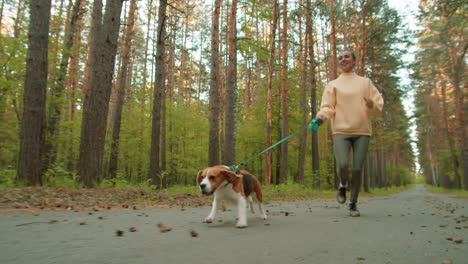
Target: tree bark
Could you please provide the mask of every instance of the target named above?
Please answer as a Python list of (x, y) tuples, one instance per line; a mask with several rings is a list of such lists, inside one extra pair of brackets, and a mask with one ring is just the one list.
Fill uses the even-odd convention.
[(330, 58), (331, 65), (331, 75), (332, 73), (331, 80), (335, 80), (338, 76), (337, 69), (336, 57), (337, 59), (336, 44), (336, 40), (335, 19), (335, 0), (330, 0), (330, 22), (331, 28), (330, 35), (331, 55), (331, 60)]
[(366, 22), (367, 14), (369, 6), (369, 2), (366, 0), (361, 0), (361, 40), (360, 51), (358, 69), (358, 75), (363, 76), (365, 75), (365, 59), (366, 53), (365, 55), (366, 47), (366, 41), (367, 35), (366, 31), (367, 27)]
[(236, 116), (237, 108), (236, 110), (237, 87), (237, 57), (236, 53), (237, 51), (236, 36), (237, 32), (236, 27), (237, 17), (237, 0), (232, 0), (231, 12), (228, 27), (228, 46), (229, 44), (228, 52), (229, 58), (227, 74), (227, 79), (225, 99), (225, 142), (223, 159), (224, 157), (224, 164), (229, 165), (234, 165), (236, 157), (235, 147), (236, 143)]
[[(307, 1), (306, 14), (306, 25), (305, 37), (304, 39), (303, 34), (302, 19), (299, 20), (299, 31), (300, 49), (299, 56), (298, 60), (302, 60), (301, 67), (301, 81), (300, 79), (301, 87), (301, 91), (300, 106), (302, 117), (302, 125), (303, 127), (307, 125), (308, 112), (307, 109), (307, 74), (308, 72), (307, 61), (309, 37), (308, 32), (309, 28), (307, 22), (309, 22), (308, 18), (310, 14), (310, 7)], [(300, 135), (300, 142), (298, 159), (298, 163), (297, 182), (303, 184), (304, 180), (305, 161), (306, 153), (307, 131), (308, 130), (304, 130)], [(303, 5), (302, 1), (299, 1), (299, 6)]]
[(2, 0), (0, 6), (0, 29), (2, 28), (3, 20), (4, 7), (5, 3), (6, 0)]
[[(308, 55), (310, 67), (310, 73), (311, 95), (310, 99), (311, 113), (311, 118), (315, 117), (317, 113), (317, 88), (316, 71), (315, 62), (316, 64), (314, 48), (315, 44), (314, 34), (312, 22), (312, 16), (311, 1), (307, 0), (306, 10), (307, 18), (307, 37), (309, 40), (308, 45)], [(320, 177), (319, 173), (320, 167), (319, 158), (318, 133), (311, 133), (312, 151), (312, 169), (316, 177), (315, 182), (315, 187), (320, 189)]]
[(209, 100), (209, 120), (210, 124), (209, 137), (208, 165), (213, 166), (220, 164), (219, 153), (220, 149), (219, 142), (219, 81), (219, 36), (219, 21), (220, 9), (222, 0), (216, 0), (213, 13), (211, 39), (211, 68)]
[(13, 34), (14, 38), (19, 38), (19, 37), (21, 33), (22, 25), (25, 11), (27, 3), (26, 4), (26, 0), (18, 0), (17, 8), (17, 12), (14, 21), (14, 28), (13, 26), (14, 31)]
[(112, 84), (117, 48), (117, 44), (120, 22), (120, 15), (122, 8), (123, 0), (107, 0), (105, 13), (103, 21), (101, 21), (102, 13), (102, 4), (101, 0), (95, 0), (93, 10), (93, 23), (92, 32), (93, 36), (92, 49), (92, 55), (90, 71), (90, 89), (89, 94), (85, 94), (83, 109), (83, 115), (80, 147), (79, 170), (79, 182), (84, 186), (89, 188), (97, 185), (101, 179), (103, 157), (109, 107), (109, 102)]
[(24, 96), (24, 105), (20, 136), (20, 146), (17, 177), (17, 183), (21, 185), (42, 185), (43, 181), (43, 172), (42, 167), (45, 135), (46, 109), (46, 96), (48, 69), (48, 51), (49, 25), (51, 5), (51, 0), (38, 0), (30, 3), (30, 23), (28, 36), (29, 46), (27, 55), (26, 74)]
[(153, 105), (151, 147), (149, 177), (154, 185), (159, 189), (161, 186), (161, 166), (160, 162), (161, 138), (161, 118), (163, 94), (165, 89), (166, 69), (165, 50), (167, 15), (166, 16), (167, 4), (166, 0), (160, 0), (158, 15), (158, 19), (156, 51), (156, 61), (155, 84), (153, 95)]
[[(270, 43), (270, 55), (268, 69), (267, 99), (266, 127), (266, 146), (268, 147), (272, 145), (272, 101), (273, 95), (272, 88), (272, 84), (274, 68), (275, 54), (276, 34), (278, 19), (278, 0), (274, 0), (273, 6), (273, 21), (270, 36), (271, 36)], [(266, 155), (265, 183), (266, 185), (270, 185), (272, 181), (272, 150), (269, 150)]]
[(57, 141), (59, 133), (59, 124), (61, 118), (65, 85), (65, 79), (72, 51), (73, 41), (75, 39), (75, 35), (77, 24), (80, 18), (80, 9), (82, 0), (76, 0), (73, 6), (69, 24), (65, 33), (65, 45), (62, 51), (61, 61), (58, 74), (50, 91), (48, 111), (47, 133), (46, 137), (45, 152), (44, 156), (45, 160), (43, 169), (45, 173), (51, 165), (55, 162), (57, 154)]
[[(282, 40), (282, 56), (282, 75), (281, 98), (280, 102), (281, 104), (281, 137), (283, 138), (288, 135), (288, 96), (289, 92), (288, 87), (288, 67), (287, 63), (288, 59), (288, 11), (287, 13), (288, 4), (287, 0), (283, 0), (283, 17)], [(279, 184), (287, 182), (288, 166), (288, 143), (287, 141), (281, 144), (280, 172), (279, 173)]]
[(123, 49), (122, 54), (122, 63), (119, 76), (117, 82), (117, 102), (115, 106), (113, 123), (111, 128), (112, 132), (112, 139), (109, 163), (108, 177), (112, 179), (116, 178), (118, 166), (119, 144), (122, 113), (126, 91), (126, 87), (127, 83), (131, 83), (128, 72), (131, 67), (130, 57), (133, 37), (134, 33), (134, 29), (136, 6), (136, 0), (131, 0), (128, 16)]
[[(283, 17), (282, 40), (282, 78), (281, 101), (281, 118), (282, 122), (281, 131), (281, 137), (283, 138), (288, 135), (288, 92), (288, 68), (287, 64), (288, 58), (288, 18), (287, 16), (288, 4), (287, 0), (283, 0)], [(281, 185), (281, 183), (285, 183), (287, 179), (288, 167), (288, 142), (286, 141), (281, 144), (281, 152), (279, 181)]]
[(458, 171), (459, 167), (458, 159), (457, 158), (453, 140), (453, 138), (451, 135), (449, 128), (449, 123), (448, 119), (449, 117), (447, 108), (446, 87), (446, 81), (442, 75), (443, 74), (440, 74), (441, 86), (442, 99), (443, 115), (444, 129), (445, 133), (448, 143), (451, 154), (451, 158), (452, 160), (455, 178), (455, 186), (457, 189), (461, 189), (461, 179)]
[(148, 56), (150, 33), (150, 28), (152, 17), (152, 10), (153, 0), (149, 0), (148, 3), (147, 18), (147, 26), (146, 31), (147, 29), (145, 40), (144, 61), (142, 77), (143, 79), (141, 95), (141, 100), (140, 111), (141, 115), (140, 128), (141, 141), (140, 143), (142, 147), (143, 145), (143, 141), (145, 117), (146, 101), (148, 69), (147, 66)]

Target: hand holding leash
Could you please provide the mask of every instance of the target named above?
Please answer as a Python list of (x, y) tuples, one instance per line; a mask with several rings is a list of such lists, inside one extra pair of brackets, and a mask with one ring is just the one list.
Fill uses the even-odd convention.
[(317, 131), (323, 122), (322, 121), (319, 117), (316, 117), (312, 119), (309, 124), (308, 127), (310, 131), (315, 132)]

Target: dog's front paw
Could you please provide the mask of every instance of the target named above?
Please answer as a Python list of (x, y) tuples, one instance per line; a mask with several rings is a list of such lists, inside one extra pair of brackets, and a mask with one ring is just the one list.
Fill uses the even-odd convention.
[(204, 223), (210, 223), (214, 222), (214, 218), (210, 217), (208, 217), (204, 219), (203, 222)]
[(236, 225), (237, 228), (246, 228), (247, 227), (247, 223), (246, 222), (238, 221)]

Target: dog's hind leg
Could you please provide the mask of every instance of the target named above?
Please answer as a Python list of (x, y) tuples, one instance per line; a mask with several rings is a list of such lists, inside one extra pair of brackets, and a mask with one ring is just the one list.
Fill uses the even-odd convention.
[(263, 203), (259, 201), (258, 204), (260, 215), (260, 217), (264, 220), (268, 219), (267, 218), (267, 216), (265, 212), (263, 207)]
[(255, 214), (255, 212), (253, 204), (253, 200), (251, 196), (249, 196), (248, 199), (248, 203), (251, 210), (251, 213), (254, 214)]

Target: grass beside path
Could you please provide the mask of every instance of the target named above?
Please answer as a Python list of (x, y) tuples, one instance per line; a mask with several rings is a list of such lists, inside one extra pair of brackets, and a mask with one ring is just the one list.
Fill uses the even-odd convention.
[(440, 187), (439, 187), (426, 184), (424, 185), (427, 190), (431, 192), (436, 193), (442, 194), (453, 198), (462, 199), (468, 200), (468, 191), (464, 190), (456, 189), (447, 189)]

